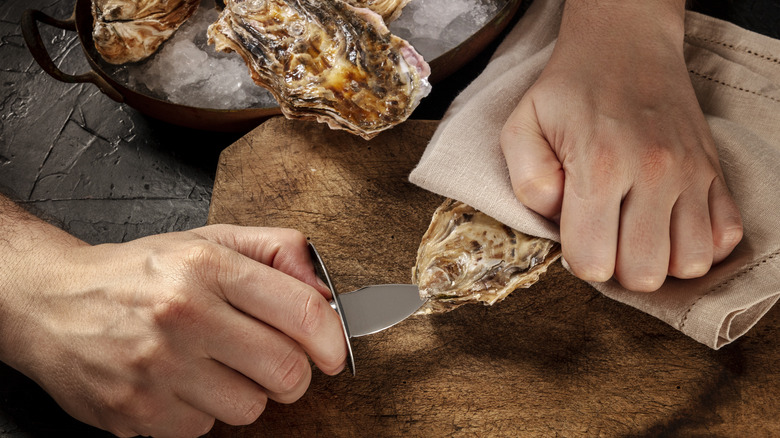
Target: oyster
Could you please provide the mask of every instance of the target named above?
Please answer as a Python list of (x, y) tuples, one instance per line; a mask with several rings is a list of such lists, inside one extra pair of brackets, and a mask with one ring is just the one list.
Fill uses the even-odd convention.
[(502, 300), (514, 290), (534, 284), (552, 262), (559, 258), (561, 253), (559, 244), (550, 240), (527, 235), (513, 229), (461, 202), (448, 199), (435, 212), (418, 250), (416, 265), (412, 271), (412, 281), (419, 286), (421, 298), (429, 300), (417, 313), (432, 313), (445, 312), (470, 302), (480, 302), (488, 306)]
[(340, 0), (228, 0), (219, 20), (208, 28), (209, 41), (219, 51), (235, 51), (244, 59), (255, 82), (271, 91), (287, 118), (312, 119), (326, 123), (333, 129), (343, 129), (368, 139), (406, 119), (431, 89), (426, 77), (430, 74), (429, 66), (410, 44), (390, 33), (379, 15), (365, 8), (356, 8)]
[(154, 53), (195, 11), (200, 4), (200, 0), (92, 0), (93, 30), (92, 36), (96, 49), (107, 63), (121, 64), (143, 60)]
[(347, 0), (347, 2), (353, 6), (358, 7), (367, 8), (382, 16), (385, 22), (388, 23), (399, 17), (403, 8), (411, 1), (409, 0)]

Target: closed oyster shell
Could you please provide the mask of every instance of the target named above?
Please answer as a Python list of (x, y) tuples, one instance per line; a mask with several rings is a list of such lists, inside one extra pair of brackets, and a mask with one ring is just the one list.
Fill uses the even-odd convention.
[(121, 64), (140, 61), (150, 56), (157, 51), (161, 44), (171, 37), (176, 30), (194, 13), (200, 4), (200, 0), (92, 0), (93, 30), (93, 39), (95, 47), (104, 60), (113, 64)]
[(367, 8), (382, 16), (385, 22), (389, 23), (400, 16), (403, 8), (411, 1), (409, 0), (347, 0), (347, 2), (353, 6)]
[(418, 251), (416, 265), (412, 271), (412, 281), (419, 286), (421, 298), (429, 300), (418, 312), (423, 314), (445, 312), (470, 302), (480, 302), (488, 306), (502, 300), (516, 289), (530, 286), (535, 283), (551, 263), (561, 256), (560, 245), (553, 241), (524, 234), (461, 202), (448, 199), (435, 211), (430, 225), (423, 237)]
[(235, 51), (244, 59), (255, 82), (271, 91), (287, 118), (313, 119), (326, 123), (333, 129), (344, 129), (368, 139), (406, 119), (430, 90), (427, 79), (431, 69), (420, 55), (405, 41), (391, 34), (379, 15), (367, 9), (354, 7), (340, 0), (228, 0), (219, 20), (208, 28), (209, 41), (219, 51)]

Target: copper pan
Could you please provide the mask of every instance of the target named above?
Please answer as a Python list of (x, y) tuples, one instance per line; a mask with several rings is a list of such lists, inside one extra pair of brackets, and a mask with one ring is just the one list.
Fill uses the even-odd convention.
[[(193, 107), (169, 102), (135, 91), (116, 81), (102, 67), (92, 39), (92, 29), (91, 0), (77, 0), (73, 14), (66, 20), (55, 19), (38, 10), (26, 10), (21, 22), (23, 36), (32, 55), (43, 70), (55, 79), (68, 83), (92, 83), (113, 100), (126, 104), (147, 115), (169, 123), (191, 128), (215, 131), (240, 132), (253, 128), (270, 116), (281, 114), (279, 106), (225, 110)], [(446, 78), (471, 60), (500, 34), (520, 8), (521, 0), (510, 0), (489, 23), (458, 46), (430, 61), (432, 72), (430, 80), (433, 84)], [(91, 70), (82, 74), (74, 75), (63, 72), (55, 65), (42, 40), (38, 26), (39, 21), (60, 29), (76, 31)]]

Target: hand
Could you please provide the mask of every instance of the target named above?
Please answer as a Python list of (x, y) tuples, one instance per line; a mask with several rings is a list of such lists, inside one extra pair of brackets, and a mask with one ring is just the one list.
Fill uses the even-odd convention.
[(563, 255), (575, 275), (588, 281), (606, 281), (613, 276), (626, 288), (637, 291), (654, 291), (661, 286), (667, 275), (683, 278), (700, 277), (731, 252), (743, 236), (740, 214), (727, 189), (709, 128), (695, 97), (682, 53), (682, 1), (625, 1), (593, 3), (570, 0), (566, 3), (560, 35), (549, 63), (507, 121), (500, 139), (516, 196), (528, 207), (560, 224)]
[(269, 399), (291, 404), (303, 394), (311, 381), (311, 370), (307, 356), (326, 374), (337, 374), (345, 364), (346, 346), (338, 316), (328, 305), (329, 290), (316, 279), (303, 235), (293, 230), (212, 226), (191, 231), (150, 237), (123, 244), (69, 246), (50, 256), (41, 273), (49, 278), (28, 295), (25, 315), (17, 315), (15, 345), (24, 345), (9, 362), (39, 383), (68, 413), (85, 422), (120, 435), (197, 436), (208, 432), (216, 419), (235, 425), (255, 422)]

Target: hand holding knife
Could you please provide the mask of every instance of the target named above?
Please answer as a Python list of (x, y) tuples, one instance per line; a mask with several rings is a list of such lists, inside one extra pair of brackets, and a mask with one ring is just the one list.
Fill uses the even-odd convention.
[(351, 292), (340, 294), (335, 290), (322, 258), (312, 243), (308, 244), (315, 271), (318, 277), (324, 281), (330, 290), (333, 297), (330, 305), (338, 312), (343, 328), (348, 350), (347, 365), (351, 373), (355, 376), (355, 364), (350, 339), (379, 332), (401, 322), (414, 313), (426, 302), (420, 298), (418, 286), (409, 284), (387, 284), (366, 286)]

